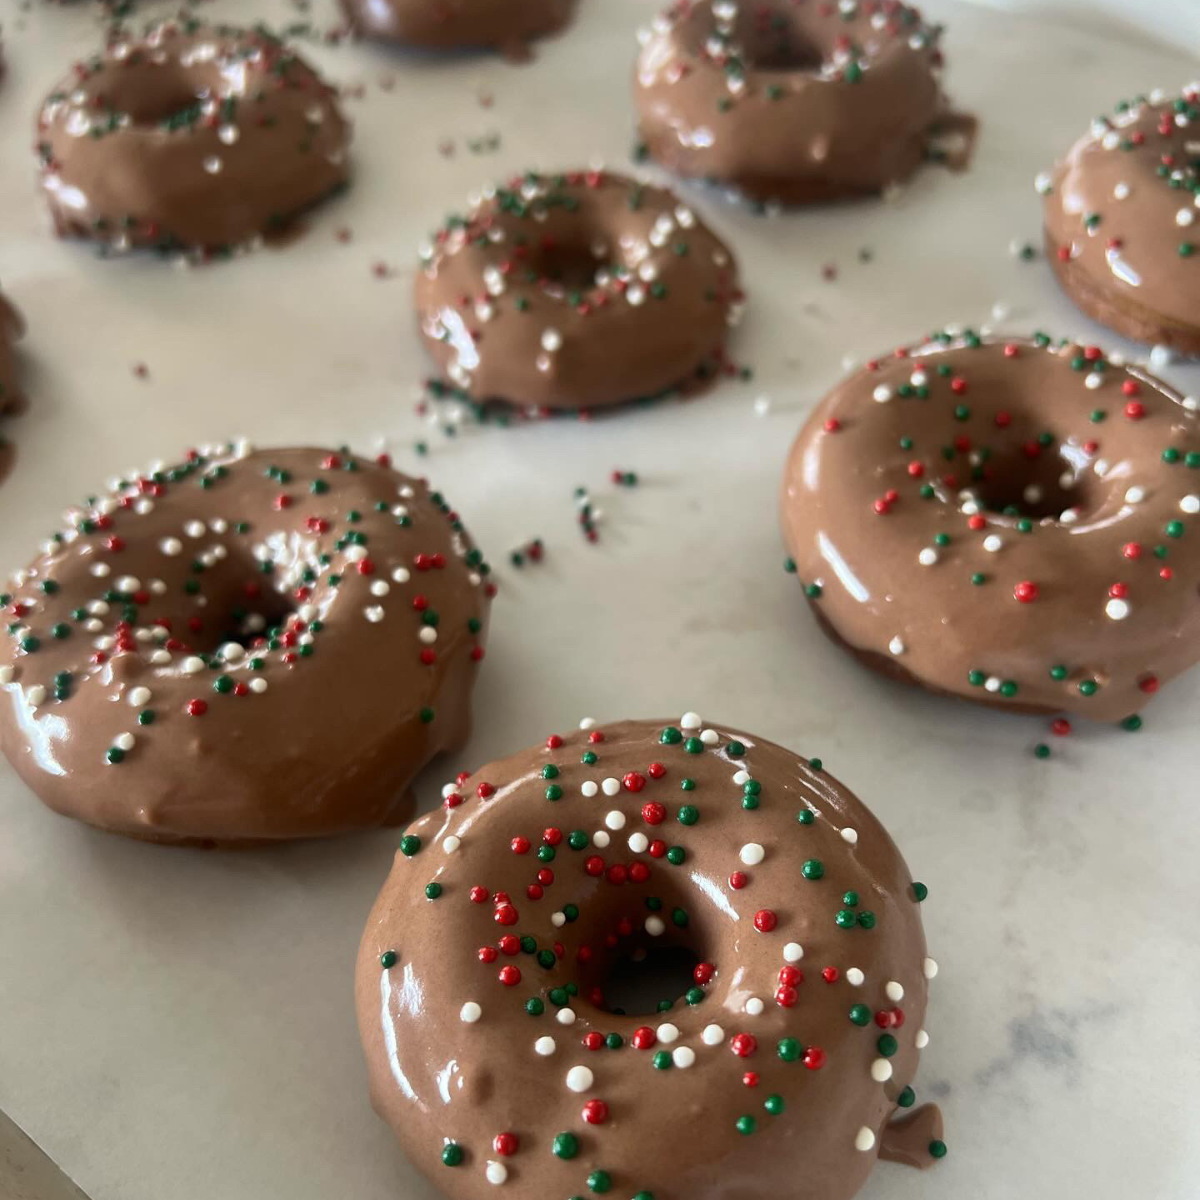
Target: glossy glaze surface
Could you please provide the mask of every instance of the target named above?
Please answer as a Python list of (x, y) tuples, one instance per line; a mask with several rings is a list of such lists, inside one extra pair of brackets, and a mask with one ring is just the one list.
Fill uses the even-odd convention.
[(0, 291), (0, 414), (18, 404), (23, 396), (18, 370), (16, 344), (24, 334), (24, 322), (20, 313), (4, 294)]
[(412, 46), (443, 50), (455, 48), (495, 48), (520, 55), (529, 41), (557, 31), (569, 23), (576, 0), (340, 0), (341, 6), (353, 28), (371, 37)]
[[(677, 722), (617, 722), (550, 736), (544, 745), (494, 763), (448, 787), (443, 807), (411, 826), (365, 929), (357, 967), (357, 1003), (375, 1107), (396, 1131), (413, 1162), (454, 1200), (483, 1197), (499, 1182), (521, 1199), (607, 1192), (672, 1200), (753, 1200), (785, 1191), (799, 1200), (848, 1200), (869, 1174), (891, 1115), (911, 1103), (933, 962), (926, 954), (916, 887), (888, 834), (858, 800), (816, 763), (728, 726), (711, 728), (690, 712)], [(664, 943), (691, 948), (701, 961), (665, 1011), (626, 1015), (611, 1010), (605, 992), (616, 961)], [(928, 1136), (918, 1162), (931, 1162)]]
[(67, 513), (68, 523), (30, 567), (13, 578), (2, 597), (9, 633), (0, 650), (0, 743), (13, 766), (50, 807), (103, 829), (158, 841), (253, 842), (329, 834), (403, 818), (410, 780), (437, 752), (457, 747), (469, 733), (469, 698), (483, 644), (485, 567), (450, 508), (422, 482), (353, 456), (308, 448), (250, 452), (224, 447), (119, 483), (109, 496)]
[(642, 137), (651, 156), (678, 173), (730, 182), (753, 198), (798, 203), (880, 191), (907, 178), (926, 156), (930, 131), (942, 106), (937, 71), (941, 61), (936, 28), (922, 21), (917, 10), (902, 4), (864, 0), (846, 7), (816, 0), (711, 3), (704, 0), (679, 0), (645, 31), (635, 73), (635, 95)]
[(1120, 105), (1111, 116), (1100, 116), (1050, 175), (1037, 179), (1045, 198), (1044, 212), (1048, 247), (1062, 283), (1084, 311), (1120, 333), (1151, 344), (1167, 344), (1194, 355), (1200, 353), (1200, 177), (1196, 150), (1200, 144), (1200, 92), (1194, 86), (1181, 94), (1154, 93)]
[(43, 190), (58, 233), (96, 239), (119, 248), (139, 245), (229, 250), (263, 235), (280, 232), (294, 216), (345, 184), (349, 130), (332, 91), (303, 59), (268, 33), (180, 20), (161, 23), (143, 37), (119, 36), (77, 67), (49, 94), (38, 116), (36, 139)]
[(954, 695), (1032, 710), (1067, 709), (1110, 722), (1136, 713), (1162, 683), (1200, 660), (1200, 550), (1194, 540), (1200, 501), (1200, 426), (1195, 401), (1097, 347), (1050, 343), (1049, 338), (983, 340), (970, 334), (941, 337), (869, 363), (830, 393), (810, 417), (785, 467), (781, 514), (785, 539), (817, 615), (841, 640), (885, 669)]
[(428, 246), (415, 288), (419, 325), (427, 346), (451, 382), (479, 400), (500, 399), (538, 408), (586, 408), (645, 398), (712, 376), (721, 357), (727, 329), (742, 307), (736, 265), (728, 249), (687, 204), (669, 192), (604, 170), (560, 175), (523, 175), (490, 190), (464, 217), (451, 217)]

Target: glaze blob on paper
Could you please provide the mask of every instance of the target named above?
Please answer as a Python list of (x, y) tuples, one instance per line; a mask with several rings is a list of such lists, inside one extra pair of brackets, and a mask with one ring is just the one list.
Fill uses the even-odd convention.
[(119, 38), (85, 61), (47, 97), (38, 119), (37, 142), (43, 191), (59, 234), (94, 239), (120, 249), (133, 246), (225, 252), (285, 228), (294, 217), (341, 187), (346, 182), (349, 129), (332, 91), (306, 62), (270, 34), (180, 20), (158, 24), (142, 38)]
[(437, 753), (460, 746), (469, 732), (471, 691), (482, 650), (488, 599), (487, 568), (445, 500), (420, 481), (347, 453), (301, 448), (248, 452), (227, 447), (117, 483), (109, 495), (70, 512), (68, 525), (0, 597), (9, 627), (0, 655), (0, 745), (21, 776), (51, 808), (106, 830), (162, 842), (233, 844), (324, 835), (406, 819), (411, 778)]
[(556, 175), (525, 174), (491, 190), (464, 216), (449, 219), (427, 249), (414, 289), (420, 328), (429, 351), (451, 381), (477, 400), (502, 400), (533, 408), (580, 409), (648, 398), (710, 376), (721, 359), (726, 333), (742, 307), (736, 267), (730, 252), (689, 207), (671, 193), (610, 172), (590, 171)]
[(849, 5), (813, 0), (723, 0), (677, 0), (644, 34), (635, 74), (635, 94), (641, 135), (650, 156), (680, 174), (729, 183), (753, 199), (798, 204), (879, 192), (906, 179), (930, 153), (932, 136), (946, 108), (939, 85), (939, 29), (922, 21), (916, 9), (890, 0), (863, 0)]
[[(357, 1007), (375, 1107), (396, 1132), (413, 1162), (452, 1200), (477, 1200), (497, 1186), (520, 1200), (598, 1194), (676, 1200), (787, 1196), (800, 1200), (849, 1200), (882, 1156), (925, 1166), (945, 1153), (938, 1111), (928, 1106), (893, 1126), (893, 1115), (912, 1106), (933, 959), (927, 957), (919, 909), (927, 888), (913, 880), (888, 834), (862, 804), (815, 761), (688, 713), (677, 723), (634, 721), (584, 727), (459, 778), (443, 791), (443, 806), (410, 827), (363, 934), (357, 969)], [(663, 945), (692, 949), (699, 962), (653, 1013), (615, 1012), (606, 994), (613, 963)]]
[(1200, 93), (1193, 88), (1172, 97), (1161, 92), (1120, 105), (1112, 117), (1100, 117), (1051, 174), (1038, 180), (1044, 201), (1047, 254), (1065, 291), (1086, 314), (1122, 335), (1152, 345), (1165, 345), (1190, 355), (1200, 355), (1200, 171), (1195, 147), (1200, 143)]
[(869, 665), (939, 692), (1025, 711), (1073, 710), (1108, 722), (1134, 716), (1160, 685), (1200, 660), (1200, 527), (1200, 424), (1196, 401), (1097, 347), (1036, 338), (985, 339), (947, 333), (873, 361), (832, 390), (802, 429), (784, 470), (782, 526), (794, 568), (823, 627)]

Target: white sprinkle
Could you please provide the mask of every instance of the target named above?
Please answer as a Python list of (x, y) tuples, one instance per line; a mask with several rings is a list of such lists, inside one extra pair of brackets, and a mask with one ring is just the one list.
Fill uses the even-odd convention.
[(863, 971), (856, 967), (851, 967), (846, 970), (845, 977), (849, 985), (857, 987), (863, 984), (865, 977)]
[(220, 654), (223, 659), (228, 662), (236, 662), (245, 656), (245, 649), (240, 643), (234, 642), (227, 642), (220, 649)]
[(863, 1152), (871, 1150), (875, 1144), (875, 1135), (869, 1127), (862, 1126), (856, 1135), (855, 1140), (855, 1148)]
[(933, 979), (938, 973), (938, 965), (936, 961), (928, 957), (924, 959), (923, 970), (924, 975), (927, 980)]
[(983, 547), (987, 552), (996, 553), (1002, 548), (1004, 543), (1002, 538), (998, 535), (993, 534), (986, 537), (983, 541)]
[(565, 1007), (558, 1010), (556, 1014), (556, 1019), (559, 1024), (566, 1026), (572, 1025), (576, 1019), (576, 1015), (573, 1009)]
[(1200, 511), (1200, 496), (1189, 494), (1181, 499), (1179, 506), (1184, 513), (1191, 514), (1195, 514)]
[(205, 663), (201, 658), (194, 656), (190, 656), (185, 658), (182, 664), (182, 670), (187, 674), (195, 674), (205, 669)]
[(747, 843), (741, 849), (739, 853), (739, 857), (742, 863), (748, 866), (756, 866), (762, 863), (765, 857), (765, 851), (762, 845), (757, 843)]
[(471, 1001), (464, 1003), (460, 1010), (460, 1018), (463, 1023), (472, 1024), (476, 1023), (481, 1019), (482, 1013), (482, 1008), (477, 1002)]
[(899, 656), (905, 653), (906, 647), (904, 642), (901, 637), (898, 635), (893, 637), (889, 643), (889, 651), (894, 655)]
[(202, 521), (196, 520), (188, 521), (184, 526), (184, 531), (189, 537), (196, 538), (202, 537), (206, 531), (206, 526)]
[(937, 550), (930, 547), (928, 547), (921, 550), (918, 556), (918, 562), (922, 565), (927, 566), (937, 564), (939, 557)]
[(461, 838), (456, 835), (447, 835), (442, 841), (442, 845), (445, 852), (449, 854), (455, 852), (461, 845)]
[(701, 717), (695, 712), (690, 711), (683, 714), (680, 721), (681, 728), (685, 730), (693, 730), (699, 728), (702, 723)]
[(553, 328), (548, 328), (543, 333), (541, 337), (541, 344), (544, 350), (552, 353), (558, 350), (562, 344), (562, 336), (560, 332)]
[(176, 556), (182, 551), (182, 542), (177, 538), (172, 537), (162, 538), (159, 544), (160, 552), (167, 556)]
[(928, 381), (928, 377), (924, 370), (918, 369), (912, 372), (910, 376), (910, 383), (915, 387), (925, 386)]
[(619, 793), (621, 788), (620, 780), (614, 777), (608, 777), (603, 780), (601, 786), (603, 791), (606, 796), (613, 796)]
[(771, 404), (770, 396), (762, 395), (755, 398), (753, 405), (753, 409), (756, 415), (761, 416), (766, 416), (770, 412)]
[(582, 730), (588, 730), (594, 727), (596, 724), (595, 718), (589, 717), (583, 717), (579, 723), (579, 728)]
[(402, 584), (409, 581), (410, 577), (410, 573), (408, 569), (404, 567), (398, 567), (392, 571), (392, 581)]
[(1085, 385), (1089, 390), (1095, 390), (1104, 385), (1105, 377), (1102, 372), (1092, 371), (1087, 374), (1084, 379)]
[(506, 1165), (498, 1161), (493, 1160), (489, 1160), (486, 1165), (485, 1176), (488, 1182), (494, 1185), (502, 1185), (508, 1180), (508, 1169)]
[(438, 633), (435, 627), (426, 625), (421, 627), (418, 636), (420, 641), (427, 645), (435, 643), (438, 637)]
[(1176, 215), (1176, 223), (1180, 226), (1186, 227), (1192, 225), (1195, 218), (1193, 210), (1189, 208), (1181, 208)]
[(737, 786), (741, 786), (748, 782), (751, 777), (747, 771), (743, 769), (739, 769), (732, 777), (732, 782)]
[(858, 839), (858, 834), (856, 830), (851, 827), (846, 827), (841, 830), (841, 837), (848, 843), (852, 845), (856, 844)]
[(575, 1066), (568, 1071), (565, 1081), (569, 1090), (576, 1093), (584, 1093), (594, 1085), (594, 1075), (591, 1069), (585, 1066)]
[(590, 798), (595, 796), (599, 791), (599, 787), (595, 781), (591, 780), (586, 780), (581, 785), (581, 792), (583, 796)]
[(1107, 616), (1113, 620), (1123, 620), (1128, 616), (1131, 610), (1130, 606), (1127, 601), (1117, 598), (1112, 598), (1106, 603), (1105, 610)]
[(377, 580), (370, 585), (370, 593), (375, 596), (380, 597), (387, 595), (390, 591), (390, 585), (385, 581), (381, 580)]
[(918, 1050), (923, 1049), (929, 1044), (929, 1037), (926, 1031), (923, 1029), (918, 1031), (914, 1039), (914, 1044)]
[(636, 832), (628, 838), (627, 843), (630, 851), (636, 854), (644, 853), (649, 848), (649, 840), (646, 834), (640, 832)]
[(991, 693), (999, 692), (1003, 682), (998, 676), (989, 676), (985, 681), (984, 686), (985, 690)]
[(689, 1047), (683, 1046), (675, 1049), (672, 1053), (672, 1059), (675, 1066), (682, 1069), (687, 1069), (694, 1065), (696, 1058), (695, 1052)]
[(1168, 366), (1172, 363), (1174, 356), (1170, 347), (1162, 344), (1153, 346), (1149, 355), (1149, 362), (1152, 368), (1159, 370)]
[(904, 987), (898, 982), (893, 980), (888, 982), (885, 986), (885, 993), (888, 999), (897, 1004), (904, 999)]
[(207, 173), (216, 174), (220, 172), (223, 166), (222, 159), (214, 154), (205, 158), (203, 162), (204, 169)]
[(708, 1046), (716, 1046), (722, 1044), (725, 1039), (725, 1033), (722, 1027), (716, 1024), (710, 1024), (703, 1029), (701, 1036), (703, 1043)]
[(657, 1027), (656, 1034), (657, 1040), (667, 1045), (672, 1045), (679, 1039), (680, 1033), (678, 1027), (671, 1023), (664, 1023)]
[(1133, 504), (1140, 503), (1145, 497), (1145, 490), (1139, 486), (1133, 486), (1127, 489), (1124, 499), (1128, 503)]
[(268, 690), (268, 681), (261, 677), (253, 677), (250, 681), (248, 685), (251, 691), (257, 694), (261, 694)]
[(113, 738), (113, 745), (117, 748), (123, 751), (128, 751), (133, 748), (135, 741), (134, 736), (126, 731)]
[(134, 707), (140, 708), (145, 706), (151, 700), (151, 690), (143, 686), (139, 686), (130, 689), (126, 696), (127, 703)]
[(710, 728), (703, 731), (700, 736), (701, 742), (706, 745), (711, 746), (718, 744), (720, 739), (719, 734), (715, 730)]
[(565, 913), (558, 911), (551, 915), (551, 924), (556, 928), (562, 928), (566, 923), (566, 918)]
[(1130, 186), (1124, 182), (1119, 182), (1114, 186), (1113, 195), (1115, 199), (1120, 200), (1127, 199), (1131, 191)]
[(888, 1058), (877, 1058), (872, 1062), (870, 1070), (872, 1078), (877, 1082), (885, 1082), (891, 1078), (893, 1073), (892, 1064)]
[[(384, 618), (385, 614), (385, 610), (382, 606), (376, 605), (364, 607), (363, 611), (365, 618), (372, 623), (380, 623)], [(425, 627), (422, 630), (423, 633)]]
[(650, 936), (655, 937), (661, 936), (665, 931), (665, 924), (661, 918), (655, 915), (652, 915), (646, 918), (644, 926), (645, 930)]
[(1035, 177), (1034, 184), (1035, 190), (1040, 194), (1044, 195), (1049, 194), (1052, 190), (1052, 179), (1050, 174), (1046, 172), (1041, 172)]
[(99, 562), (92, 565), (90, 569), (91, 573), (96, 577), (101, 578), (106, 577), (110, 574), (111, 570), (109, 565), (103, 562)]
[(761, 998), (756, 997), (752, 997), (746, 1001), (745, 1008), (745, 1012), (750, 1015), (755, 1016), (761, 1015), (764, 1010), (764, 1003)]
[(555, 1052), (557, 1047), (555, 1039), (550, 1036), (544, 1036), (537, 1039), (534, 1044), (534, 1051), (538, 1056), (547, 1057), (552, 1056)]
[(603, 830), (598, 830), (593, 834), (592, 841), (594, 846), (601, 849), (607, 848), (611, 841), (609, 833)]
[(44, 702), (46, 695), (46, 688), (42, 685), (34, 685), (25, 690), (25, 697), (27, 701), (32, 707), (36, 708)]
[(785, 961), (789, 963), (794, 963), (800, 961), (804, 955), (803, 947), (798, 942), (788, 942), (783, 949), (783, 956)]
[(625, 827), (626, 822), (626, 818), (625, 814), (618, 810), (612, 810), (605, 815), (605, 824), (607, 828), (613, 831), (618, 831)]
[(874, 388), (872, 395), (875, 401), (881, 403), (885, 403), (889, 401), (893, 398), (893, 391), (888, 385), (880, 384)]

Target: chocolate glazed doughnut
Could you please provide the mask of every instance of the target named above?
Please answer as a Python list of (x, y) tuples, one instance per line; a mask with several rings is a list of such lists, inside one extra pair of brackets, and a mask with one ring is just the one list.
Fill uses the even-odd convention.
[(721, 358), (728, 326), (739, 316), (742, 299), (735, 264), (726, 246), (673, 194), (608, 172), (594, 171), (551, 176), (528, 173), (490, 191), (466, 216), (451, 218), (425, 250), (414, 290), (420, 328), (429, 350), (451, 381), (480, 401), (496, 399), (547, 409), (589, 408), (652, 397), (711, 375)]
[(940, 30), (921, 21), (917, 10), (894, 0), (866, 0), (848, 5), (814, 0), (768, 0), (761, 2), (679, 0), (644, 33), (634, 81), (641, 136), (651, 157), (680, 174), (731, 183), (751, 199), (797, 204), (879, 192), (906, 179), (930, 153), (932, 134), (944, 107), (938, 79)]
[(388, 467), (341, 453), (299, 448), (256, 452), (224, 448), (116, 484), (111, 495), (69, 512), (69, 524), (2, 597), (10, 636), (0, 648), (0, 745), (20, 775), (51, 808), (103, 829), (160, 842), (234, 844), (316, 836), (387, 823), (407, 815), (408, 784), (429, 758), (464, 741), (489, 596), (486, 566), (441, 495)]
[(118, 40), (76, 68), (48, 97), (38, 119), (37, 144), (43, 187), (58, 233), (95, 239), (119, 249), (148, 245), (165, 250), (187, 247), (222, 253), (284, 228), (298, 214), (343, 186), (347, 177), (346, 154), (349, 132), (332, 91), (308, 64), (267, 33), (176, 20), (156, 26), (140, 40)]
[(566, 25), (572, 16), (575, 0), (339, 0), (352, 27), (370, 37), (429, 49), (476, 48), (496, 48), (521, 53), (529, 41), (556, 32)]
[[(945, 1153), (938, 1110), (924, 1107), (896, 1125), (889, 1120), (912, 1103), (930, 979), (938, 969), (926, 953), (919, 908), (927, 888), (913, 881), (894, 844), (870, 812), (818, 763), (741, 732), (707, 728), (690, 712), (676, 725), (635, 720), (581, 730), (495, 763), (446, 787), (443, 808), (422, 818), (408, 831), (365, 929), (357, 966), (357, 1005), (374, 1103), (418, 1166), (452, 1200), (477, 1200), (499, 1183), (521, 1198), (605, 1194), (641, 1200), (738, 1200), (784, 1194), (797, 1200), (849, 1200), (881, 1156), (926, 1166)], [(672, 996), (628, 1014), (608, 1002), (613, 967), (664, 947), (693, 962)]]
[(0, 413), (4, 413), (18, 406), (24, 398), (19, 380), (15, 344), (24, 334), (24, 322), (20, 314), (0, 291)]
[(812, 414), (791, 451), (783, 481), (782, 522), (790, 560), (823, 627), (874, 668), (949, 695), (1036, 713), (1064, 710), (1138, 726), (1137, 712), (1161, 684), (1200, 661), (1200, 527), (1200, 427), (1196, 401), (1101, 349), (1037, 337), (987, 341), (970, 333), (942, 335), (868, 364), (833, 390)]
[(1120, 104), (1112, 118), (1099, 118), (1051, 175), (1040, 176), (1036, 184), (1044, 196), (1046, 252), (1064, 290), (1086, 314), (1115, 331), (1140, 342), (1166, 345), (1188, 355), (1200, 355), (1200, 237), (1192, 228), (1200, 218), (1200, 173), (1196, 147), (1200, 140), (1200, 92), (1192, 88), (1173, 98), (1161, 92)]

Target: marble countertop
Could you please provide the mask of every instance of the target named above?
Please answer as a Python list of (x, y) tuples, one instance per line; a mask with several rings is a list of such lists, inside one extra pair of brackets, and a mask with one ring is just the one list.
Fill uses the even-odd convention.
[[(30, 411), (7, 425), (19, 457), (1, 488), (0, 564), (23, 565), (66, 503), (122, 470), (225, 436), (385, 448), (447, 490), (493, 561), (536, 535), (547, 544), (543, 566), (504, 570), (470, 746), (423, 777), (422, 804), (434, 804), (442, 779), (585, 717), (666, 716), (693, 709), (820, 757), (878, 812), (931, 892), (923, 910), (938, 962), (918, 1092), (945, 1107), (950, 1155), (929, 1175), (881, 1164), (862, 1200), (1087, 1196), (1091, 1200), (1191, 1200), (1200, 1174), (1200, 1056), (1194, 1051), (1200, 969), (1192, 917), (1200, 908), (1195, 732), (1200, 671), (1154, 701), (1138, 734), (1080, 724), (1046, 762), (1032, 757), (1046, 721), (994, 714), (899, 688), (857, 668), (819, 633), (783, 563), (774, 505), (783, 458), (798, 424), (844, 366), (952, 321), (1043, 329), (1119, 345), (1063, 300), (1044, 261), (1021, 262), (1009, 245), (1040, 238), (1034, 175), (1122, 94), (1186, 82), (1196, 65), (1176, 52), (945, 0), (950, 92), (983, 120), (975, 164), (964, 176), (929, 168), (893, 199), (762, 218), (703, 188), (688, 192), (740, 255), (750, 303), (731, 350), (755, 372), (700, 399), (598, 419), (484, 428), (464, 419), (455, 438), (414, 412), (414, 386), (427, 369), (412, 328), (409, 291), (417, 242), (481, 183), (526, 166), (627, 165), (633, 137), (628, 83), (637, 26), (655, 10), (647, 0), (584, 0), (577, 25), (521, 68), (495, 58), (411, 59), (364, 46), (309, 47), (332, 79), (354, 89), (356, 184), (288, 247), (189, 272), (140, 256), (111, 262), (52, 238), (34, 186), (31, 127), (39, 97), (100, 35), (91, 8), (42, 4), (4, 14), (8, 74), (0, 88), (0, 280), (28, 318)], [(95, 833), (50, 814), (0, 763), (0, 1106), (95, 1200), (433, 1199), (369, 1106), (350, 997), (359, 930), (393, 854), (395, 831), (233, 855), (166, 850)], [(574, 523), (573, 489), (582, 484), (605, 514), (598, 545), (585, 544)], [(296, 20), (284, 0), (215, 1), (204, 12)], [(1200, 368), (1169, 365), (1161, 373), (1184, 389), (1200, 389)], [(639, 473), (636, 490), (609, 484), (615, 466)]]

